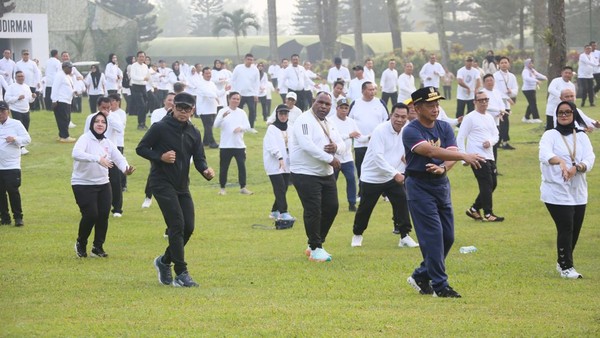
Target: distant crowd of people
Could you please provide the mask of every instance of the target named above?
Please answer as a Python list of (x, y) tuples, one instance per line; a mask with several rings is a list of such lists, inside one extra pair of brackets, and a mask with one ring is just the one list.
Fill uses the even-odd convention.
[[(95, 230), (91, 256), (108, 257), (104, 247), (110, 214), (123, 217), (122, 191), (127, 189), (127, 176), (136, 171), (123, 156), (127, 114), (137, 116), (137, 129), (144, 132), (135, 152), (151, 163), (142, 208), (149, 208), (155, 198), (164, 216), (169, 247), (153, 261), (160, 283), (185, 287), (198, 286), (188, 272), (184, 248), (194, 229), (194, 207), (189, 188), (189, 172), (191, 164), (208, 181), (217, 175), (207, 163), (204, 148), (219, 148), (219, 195), (227, 195), (228, 170), (232, 159), (236, 159), (240, 194), (253, 195), (247, 186), (245, 133), (256, 134), (257, 104), (262, 105), (262, 117), (267, 126), (263, 141), (263, 164), (272, 185), (274, 198), (269, 215), (273, 220), (294, 221), (285, 195), (292, 184), (301, 200), (308, 246), (305, 251), (310, 261), (331, 262), (333, 256), (322, 247), (339, 210), (337, 182), (340, 171), (345, 179), (348, 210), (355, 213), (350, 246), (361, 247), (373, 208), (382, 197), (391, 204), (393, 233), (399, 235), (399, 247), (420, 247), (424, 260), (406, 281), (420, 293), (443, 297), (461, 297), (449, 284), (444, 262), (454, 240), (454, 217), (447, 174), (458, 160), (471, 167), (480, 191), (465, 215), (477, 221), (502, 222), (505, 218), (494, 213), (493, 194), (498, 184), (497, 149), (515, 150), (509, 143), (509, 118), (520, 88), (515, 75), (510, 72), (510, 58), (489, 51), (480, 68), (473, 57), (467, 57), (455, 76), (432, 53), (415, 80), (413, 64), (405, 62), (402, 75), (396, 70), (397, 60), (391, 59), (377, 82), (371, 58), (349, 70), (337, 56), (326, 76), (319, 76), (296, 54), (266, 67), (249, 54), (230, 72), (221, 60), (215, 60), (212, 68), (176, 61), (169, 68), (163, 59), (156, 64), (142, 51), (126, 59), (126, 68), (120, 69), (116, 54), (110, 54), (103, 73), (95, 64), (84, 77), (70, 61), (69, 53), (52, 50), (43, 74), (25, 49), (21, 60), (15, 64), (8, 49), (0, 63), (0, 79), (4, 100), (0, 103), (0, 169), (0, 213), (2, 224), (10, 224), (9, 199), (16, 226), (24, 226), (19, 192), (21, 155), (27, 154), (31, 110), (53, 109), (58, 129), (58, 143), (75, 143), (72, 153), (74, 162), (71, 184), (81, 216), (75, 250), (78, 257), (87, 257), (88, 236)], [(563, 278), (582, 278), (574, 268), (572, 254), (582, 225), (587, 201), (586, 173), (594, 167), (594, 152), (586, 133), (600, 126), (575, 106), (576, 86), (572, 81), (573, 69), (565, 65), (560, 76), (550, 82), (546, 110), (546, 130), (540, 142), (541, 196), (557, 226), (557, 270)], [(592, 42), (580, 56), (578, 79), (583, 108), (587, 99), (591, 107), (600, 82), (600, 53)], [(548, 78), (535, 70), (532, 59), (525, 59), (521, 89), (528, 102), (523, 122), (540, 123), (535, 90)], [(80, 97), (88, 95), (91, 114), (86, 118), (83, 135), (76, 139), (70, 135), (71, 113), (81, 109)], [(450, 99), (455, 79), (457, 105), (454, 119), (439, 104), (439, 100)], [(283, 103), (271, 111), (272, 93), (279, 93)], [(203, 124), (203, 137), (192, 121), (195, 115)], [(414, 226), (420, 245), (410, 235)], [(125, 110), (121, 109), (122, 96), (127, 102)], [(218, 140), (212, 128), (220, 129)]]

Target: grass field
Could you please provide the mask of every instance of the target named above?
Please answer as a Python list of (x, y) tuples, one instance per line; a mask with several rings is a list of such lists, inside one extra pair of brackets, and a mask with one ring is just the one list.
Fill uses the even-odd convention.
[[(339, 181), (340, 210), (325, 247), (333, 256), (332, 263), (309, 263), (303, 253), (306, 243), (299, 200), (293, 187), (288, 194), (291, 214), (301, 218), (291, 230), (276, 231), (253, 228), (253, 224), (271, 225), (267, 217), (273, 200), (270, 183), (262, 168), (262, 139), (266, 125), (257, 121), (258, 134), (245, 136), (248, 147), (248, 188), (256, 193), (251, 196), (240, 195), (233, 183), (227, 196), (219, 196), (217, 179), (207, 183), (196, 171), (191, 176), (191, 188), (196, 204), (196, 231), (185, 251), (191, 275), (202, 285), (196, 289), (181, 289), (159, 285), (151, 261), (165, 249), (164, 222), (155, 202), (150, 209), (140, 209), (149, 164), (134, 153), (142, 133), (136, 130), (135, 116), (128, 119), (125, 155), (138, 169), (129, 179), (128, 190), (124, 195), (124, 217), (110, 220), (106, 249), (109, 259), (76, 259), (73, 249), (79, 216), (70, 185), (72, 145), (55, 143), (56, 126), (51, 112), (32, 113), (30, 154), (23, 158), (23, 200), (26, 227), (0, 226), (0, 337), (130, 336), (360, 336), (549, 336), (600, 337), (600, 316), (598, 292), (600, 285), (600, 221), (600, 174), (594, 169), (588, 176), (590, 198), (585, 223), (575, 255), (576, 268), (586, 278), (574, 281), (561, 279), (555, 270), (555, 227), (539, 196), (540, 173), (536, 147), (543, 130), (541, 126), (520, 123), (527, 103), (521, 95), (512, 118), (511, 135), (516, 151), (500, 151), (498, 165), (501, 174), (495, 197), (495, 212), (507, 218), (503, 224), (476, 223), (463, 214), (478, 193), (472, 170), (458, 166), (450, 172), (456, 220), (456, 241), (446, 261), (451, 285), (464, 296), (460, 299), (440, 299), (418, 295), (405, 281), (422, 258), (419, 250), (397, 248), (398, 237), (392, 234), (390, 203), (380, 202), (374, 212), (362, 248), (351, 248), (353, 214), (347, 211), (344, 180)], [(75, 136), (80, 134), (86, 114), (73, 114)], [(218, 150), (207, 150), (209, 164), (218, 171)], [(477, 253), (459, 254), (459, 246), (476, 245)], [(595, 148), (600, 150), (600, 131), (590, 135)], [(454, 114), (455, 100), (442, 103), (450, 115)], [(541, 111), (545, 105), (545, 92), (537, 93)], [(236, 183), (236, 167), (232, 164), (229, 181)], [(585, 109), (587, 114), (600, 119), (600, 111)]]

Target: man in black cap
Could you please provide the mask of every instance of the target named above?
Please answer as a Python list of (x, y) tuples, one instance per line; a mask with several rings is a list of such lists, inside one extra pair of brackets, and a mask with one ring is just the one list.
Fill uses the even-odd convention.
[(475, 168), (480, 168), (485, 158), (477, 154), (459, 153), (452, 127), (446, 122), (437, 120), (439, 113), (439, 100), (444, 99), (434, 87), (425, 87), (413, 92), (411, 96), (418, 118), (404, 127), (402, 139), (405, 148), (406, 168), (405, 173), (406, 177), (405, 184), (409, 209), (420, 244), (423, 260), (420, 265), (407, 280), (410, 285), (422, 294), (432, 294), (436, 297), (460, 298), (461, 296), (449, 286), (444, 261), (454, 241), (454, 223), (449, 181), (445, 173), (460, 159)]
[[(154, 261), (154, 265), (158, 272), (158, 278), (160, 283), (167, 285), (171, 284), (177, 287), (197, 287), (198, 285), (189, 275), (184, 257), (184, 247), (190, 238), (194, 229), (194, 206), (189, 189), (189, 168), (192, 155), (195, 168), (205, 179), (210, 180), (214, 177), (214, 170), (207, 165), (200, 132), (193, 125), (190, 121), (195, 105), (195, 100), (193, 96), (187, 93), (180, 93), (174, 97), (174, 108), (169, 110), (166, 117), (151, 126), (140, 142), (136, 150), (137, 154), (153, 162), (149, 178), (151, 190), (159, 205), (168, 228), (168, 235), (169, 245), (163, 255), (157, 257)], [(171, 273), (171, 263), (174, 263), (175, 279)]]

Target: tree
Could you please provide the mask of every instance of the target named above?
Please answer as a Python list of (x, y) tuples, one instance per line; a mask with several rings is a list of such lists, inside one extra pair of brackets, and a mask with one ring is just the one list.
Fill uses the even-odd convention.
[(487, 42), (493, 47), (497, 47), (499, 40), (505, 38), (513, 36), (517, 33), (516, 28), (518, 24), (520, 5), (521, 0), (506, 0), (502, 1), (492, 0), (468, 0), (463, 3), (469, 7), (468, 15), (471, 18), (462, 23), (462, 30), (464, 33), (461, 39), (472, 39), (478, 42), (477, 45)]
[(295, 28), (297, 34), (306, 35), (313, 35), (318, 34), (318, 29), (315, 23), (315, 18), (317, 15), (318, 8), (317, 4), (318, 0), (298, 0), (297, 2), (296, 11), (293, 15), (292, 21)]
[(212, 32), (212, 26), (214, 21), (223, 10), (223, 0), (193, 0), (191, 5), (193, 14), (191, 19), (190, 28), (190, 33), (195, 36), (210, 36)]
[(439, 44), (442, 60), (441, 60), (443, 65), (447, 65), (450, 60), (446, 35), (444, 16), (444, 11), (443, 0), (432, 0), (434, 5), (436, 25), (438, 36)]
[(331, 60), (334, 56), (335, 52), (337, 49), (337, 26), (338, 4), (338, 0), (316, 0), (317, 8), (316, 23), (318, 30), (323, 58)]
[[(399, 54), (402, 55), (402, 46), (401, 31), (399, 23), (398, 5), (396, 0), (387, 0), (388, 14), (389, 24), (392, 41), (393, 49), (394, 51), (398, 51)], [(406, 1), (401, 2), (405, 3)]]
[(565, 23), (565, 7), (564, 0), (548, 0), (548, 16), (549, 30), (546, 30), (545, 39), (550, 51), (549, 56), (549, 61), (547, 74), (550, 79), (560, 76), (562, 67), (566, 64), (567, 54), (566, 34)]
[(540, 69), (546, 68), (548, 63), (548, 47), (544, 40), (544, 33), (548, 27), (548, 12), (546, 8), (546, 0), (533, 0), (533, 30), (534, 52), (534, 58), (536, 66)]
[(130, 18), (136, 21), (138, 26), (138, 41), (141, 42), (150, 41), (156, 38), (162, 31), (158, 27), (156, 22), (157, 18), (156, 14), (153, 13), (155, 6), (147, 0), (130, 0), (126, 1), (120, 0), (97, 0), (97, 3), (116, 13), (120, 14), (126, 18)]
[(250, 27), (252, 27), (257, 30), (260, 28), (255, 15), (247, 12), (243, 9), (239, 9), (232, 12), (224, 12), (215, 20), (213, 28), (213, 35), (218, 36), (221, 31), (228, 31), (232, 33), (235, 39), (237, 56), (238, 61), (241, 61), (240, 55), (238, 38), (240, 35), (247, 36), (247, 32)]
[(12, 3), (11, 4), (12, 0), (0, 0), (0, 18), (4, 16), (3, 15), (13, 11), (16, 7), (16, 3)]
[(268, 20), (269, 34), (269, 38), (270, 54), (271, 60), (278, 60), (279, 58), (278, 52), (277, 31), (277, 19), (276, 0), (268, 0), (267, 3)]
[(361, 15), (362, 11), (361, 4), (361, 0), (353, 0), (354, 6), (354, 18), (355, 16), (354, 25), (354, 31), (355, 53), (355, 58), (357, 62), (361, 62), (364, 58), (364, 54), (362, 32), (362, 20)]

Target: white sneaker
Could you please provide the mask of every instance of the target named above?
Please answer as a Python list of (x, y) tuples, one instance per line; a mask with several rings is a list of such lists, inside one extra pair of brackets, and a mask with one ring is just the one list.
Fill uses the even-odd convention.
[(331, 257), (324, 249), (320, 248), (316, 248), (315, 250), (311, 250), (311, 252), (309, 258), (310, 261), (323, 262), (331, 261)]
[(146, 198), (145, 197), (144, 202), (143, 202), (141, 207), (144, 208), (148, 208), (150, 207), (152, 203), (152, 199), (150, 198)]
[(389, 198), (386, 196), (384, 196), (383, 199), (384, 202), (389, 202)]
[(240, 193), (244, 195), (252, 195), (253, 193), (253, 192), (244, 187), (245, 188), (240, 189)]
[(562, 278), (571, 279), (580, 279), (584, 277), (580, 274), (572, 267), (572, 268), (561, 270), (560, 274)]
[(25, 155), (29, 153), (29, 151), (24, 147), (22, 147), (21, 150), (21, 155)]
[(544, 122), (540, 119), (534, 119), (529, 123), (536, 123), (534, 124), (542, 123)]
[(410, 248), (419, 247), (419, 244), (413, 240), (410, 236), (409, 237), (408, 235), (403, 238), (400, 239), (398, 246), (401, 247), (408, 247)]
[(353, 235), (351, 243), (351, 247), (361, 247), (362, 245), (363, 236), (361, 235)]
[(226, 190), (223, 188), (222, 187), (218, 193), (220, 195), (226, 195)]
[(279, 218), (280, 214), (280, 212), (278, 211), (272, 211), (269, 216), (270, 220), (271, 219), (277, 220)]
[(249, 132), (255, 134), (259, 132), (255, 129), (255, 128), (251, 128), (249, 131)]
[(120, 213), (113, 213), (113, 217), (117, 218), (121, 218), (122, 216), (122, 214)]
[(529, 120), (527, 118), (523, 117), (521, 121), (524, 123), (529, 123)]
[(561, 273), (562, 271), (562, 269), (559, 263), (558, 264), (557, 262), (556, 267), (557, 272)]
[(69, 122), (69, 124), (68, 128), (75, 128), (76, 126), (73, 122)]

